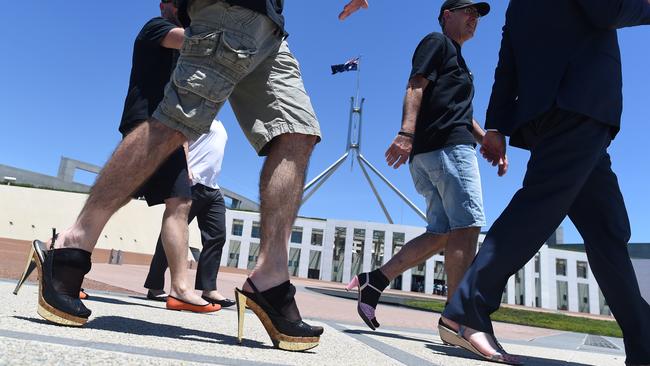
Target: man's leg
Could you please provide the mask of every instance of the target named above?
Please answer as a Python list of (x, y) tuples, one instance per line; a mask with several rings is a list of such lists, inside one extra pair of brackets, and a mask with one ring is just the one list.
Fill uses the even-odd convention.
[[(263, 291), (289, 280), (288, 264), (288, 243), (291, 230), (301, 203), (305, 178), (308, 162), (316, 140), (316, 136), (297, 134), (286, 134), (276, 137), (272, 142), (262, 170), (260, 180), (261, 220), (261, 235), (260, 252), (256, 266), (251, 274), (250, 278), (259, 291)], [(243, 288), (247, 291), (253, 291), (246, 283)]]
[(468, 327), (466, 335), (479, 350), (488, 355), (492, 355), (497, 347), (487, 335), (493, 335), (493, 330), (489, 315), (499, 308), (501, 296), (508, 278), (523, 266), (538, 250), (544, 242), (562, 221), (590, 173), (594, 168), (610, 140), (609, 128), (584, 116), (558, 110), (544, 116), (541, 129), (543, 134), (532, 148), (527, 171), (522, 188), (518, 191), (504, 211), (491, 227), (474, 261), (467, 271), (450, 302), (442, 314), (446, 323), (456, 329), (459, 323)]
[(201, 192), (199, 196), (194, 195), (195, 201), (199, 200), (204, 202), (203, 209), (198, 212), (197, 218), (199, 227), (201, 231), (202, 249), (198, 265), (196, 277), (195, 288), (202, 291), (202, 296), (216, 300), (223, 300), (226, 298), (217, 291), (217, 278), (223, 249), (226, 239), (226, 230), (225, 215), (226, 211), (224, 199), (220, 191), (206, 188), (198, 184), (195, 188)]
[(78, 248), (92, 253), (99, 236), (104, 227), (112, 215), (121, 207), (129, 201), (132, 193), (150, 177), (161, 163), (187, 139), (180, 133), (152, 119), (139, 125), (120, 143), (115, 151), (100, 173), (81, 212), (72, 227), (60, 233), (55, 243), (55, 248)]
[(447, 285), (448, 287), (447, 298), (451, 299), (466, 271), (472, 262), (475, 256), (478, 239), (480, 232), (480, 227), (472, 227), (453, 230), (449, 233), (449, 236), (445, 250), (445, 270), (447, 274)]
[(167, 270), (168, 266), (167, 258), (163, 246), (161, 234), (159, 235), (154, 254), (152, 258), (147, 276), (144, 285), (145, 288), (149, 289), (152, 294), (159, 295), (164, 292), (165, 271)]
[(193, 287), (187, 284), (189, 280), (187, 255), (189, 250), (188, 245), (189, 236), (188, 221), (188, 216), (192, 202), (191, 200), (183, 198), (170, 198), (165, 201), (166, 208), (163, 216), (161, 234), (163, 245), (169, 265), (171, 277), (171, 286), (170, 295), (183, 301), (192, 304), (199, 305), (207, 303), (200, 296), (195, 293)]
[(422, 263), (434, 255), (443, 251), (448, 243), (449, 234), (439, 234), (425, 233), (408, 242), (385, 264), (380, 269), (390, 282), (405, 271)]
[(627, 243), (630, 237), (630, 230), (627, 212), (618, 184), (616, 176), (611, 169), (609, 154), (603, 154), (600, 164), (592, 173), (569, 211), (569, 216), (585, 241), (585, 248), (593, 274), (596, 278), (605, 298), (624, 334), (624, 341), (627, 358), (626, 362), (633, 364), (650, 364), (650, 307), (641, 295), (634, 270), (627, 249)]

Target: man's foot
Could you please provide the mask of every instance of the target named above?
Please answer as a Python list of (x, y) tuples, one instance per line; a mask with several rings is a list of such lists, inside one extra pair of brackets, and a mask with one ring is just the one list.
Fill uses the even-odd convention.
[(483, 358), (496, 362), (514, 365), (519, 365), (523, 364), (520, 357), (508, 354), (501, 346), (493, 335), (475, 330), (461, 325), (447, 318), (440, 317), (439, 329), (440, 335), (445, 343), (461, 347)]
[(346, 286), (346, 290), (349, 291), (358, 288), (358, 304), (357, 309), (359, 315), (366, 324), (373, 330), (380, 326), (380, 325), (375, 316), (375, 311), (380, 297), (383, 292), (390, 282), (382, 272), (378, 269), (374, 270), (373, 272), (361, 273), (353, 278), (351, 282)]
[(167, 292), (166, 294), (164, 290), (155, 290), (149, 289), (146, 298), (155, 301), (166, 302), (168, 297)]
[(203, 299), (211, 303), (220, 305), (223, 308), (232, 306), (237, 303), (233, 300), (226, 298), (216, 290), (211, 291), (203, 291), (202, 296)]

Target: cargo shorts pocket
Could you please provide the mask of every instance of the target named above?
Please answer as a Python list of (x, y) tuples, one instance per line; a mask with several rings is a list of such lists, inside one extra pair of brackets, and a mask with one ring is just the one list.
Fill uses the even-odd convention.
[(196, 94), (209, 101), (216, 103), (221, 103), (228, 97), (234, 86), (248, 71), (252, 63), (252, 58), (257, 52), (252, 42), (242, 35), (232, 34), (227, 31), (215, 31), (201, 32), (201, 30), (211, 28), (202, 26), (192, 26), (186, 33), (186, 37), (181, 51), (181, 55), (173, 76), (173, 81), (178, 88)]

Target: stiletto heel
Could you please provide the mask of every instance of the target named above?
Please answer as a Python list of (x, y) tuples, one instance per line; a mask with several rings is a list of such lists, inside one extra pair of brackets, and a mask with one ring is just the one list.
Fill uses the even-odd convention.
[(36, 267), (36, 263), (34, 247), (32, 245), (29, 252), (27, 263), (21, 277), (18, 282), (13, 292), (14, 295), (17, 295), (20, 289), (26, 280), (31, 274)]
[(235, 289), (235, 296), (237, 309), (238, 321), (238, 341), (240, 345), (243, 340), (243, 329), (244, 321), (246, 306), (246, 296), (237, 289)]
[[(305, 351), (318, 346), (320, 337), (323, 332), (323, 328), (309, 325), (300, 319), (296, 320), (291, 320), (284, 314), (273, 307), (257, 289), (249, 278), (247, 282), (254, 292), (250, 293), (243, 291), (239, 289), (235, 289), (239, 321), (238, 338), (240, 342), (243, 337), (243, 321), (245, 309), (250, 308), (255, 314), (261, 322), (275, 347), (283, 350), (292, 351)], [(286, 311), (291, 312), (295, 302), (293, 298), (295, 294), (295, 289), (292, 285), (288, 284), (288, 291), (285, 295), (282, 311)]]

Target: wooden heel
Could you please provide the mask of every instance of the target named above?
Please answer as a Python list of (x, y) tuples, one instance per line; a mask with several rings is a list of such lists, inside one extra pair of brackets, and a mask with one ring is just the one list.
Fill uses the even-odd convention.
[(26, 280), (37, 266), (37, 260), (35, 251), (33, 245), (30, 250), (26, 265), (21, 277), (18, 282), (13, 292), (14, 295), (17, 295), (20, 289)]

